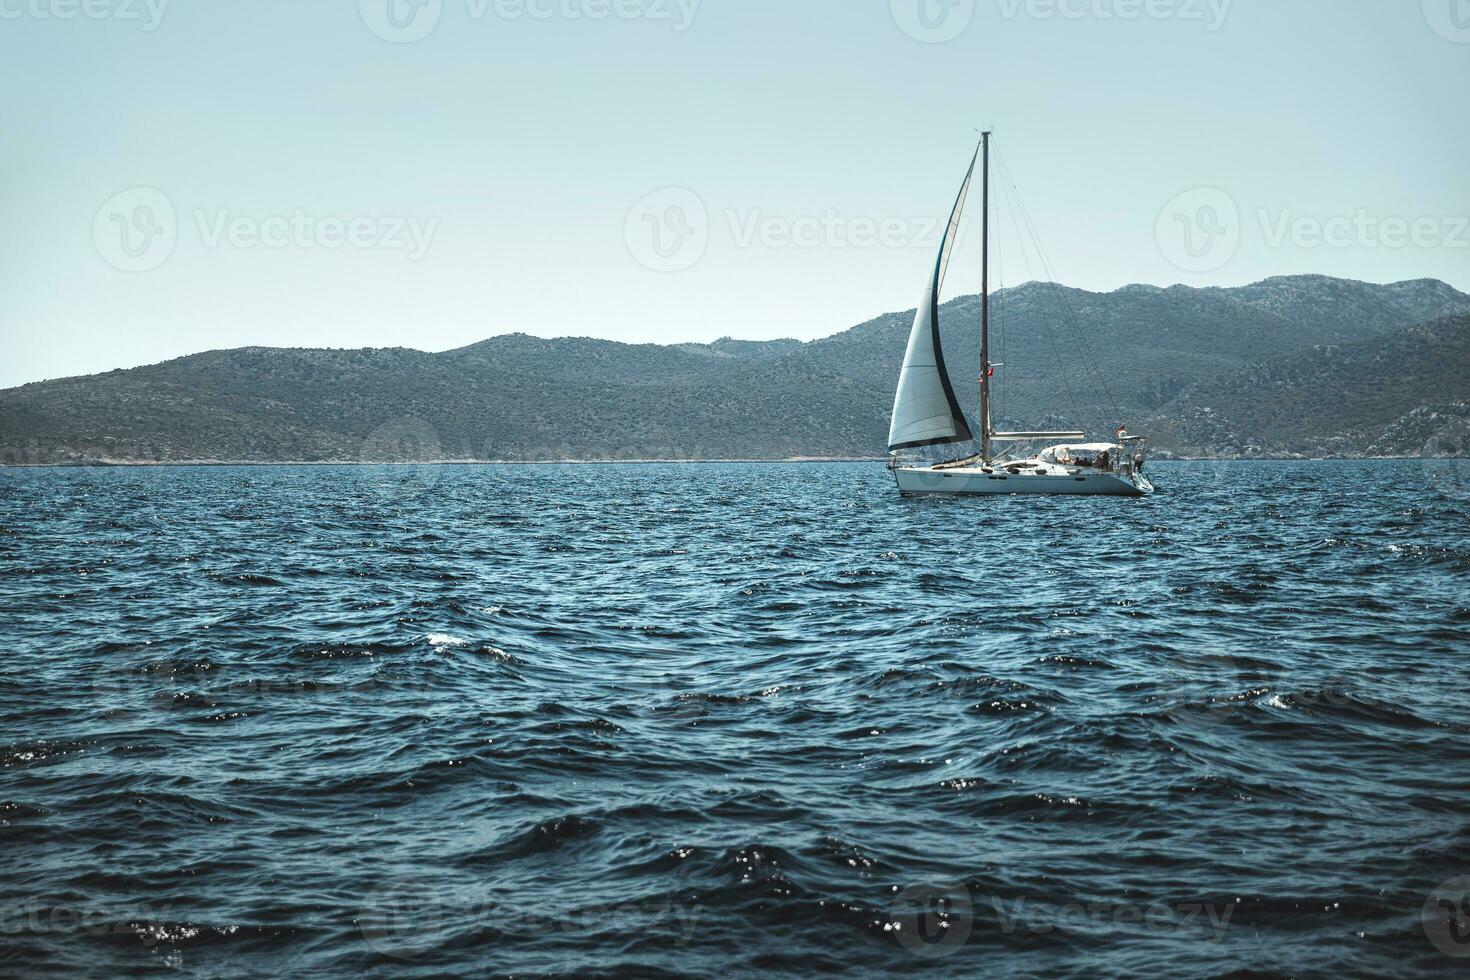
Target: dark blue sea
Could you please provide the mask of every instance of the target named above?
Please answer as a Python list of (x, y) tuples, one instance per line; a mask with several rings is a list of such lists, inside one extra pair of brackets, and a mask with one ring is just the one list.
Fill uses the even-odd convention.
[(931, 974), (965, 976), (1467, 975), (1470, 952), (1470, 462), (1152, 463), (1153, 498), (899, 499), (881, 464), (32, 469), (0, 471), (0, 973), (9, 976), (718, 976)]

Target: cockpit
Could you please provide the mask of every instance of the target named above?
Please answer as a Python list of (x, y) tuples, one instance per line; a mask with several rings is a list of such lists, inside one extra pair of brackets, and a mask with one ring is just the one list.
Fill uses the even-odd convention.
[(1115, 444), (1101, 443), (1062, 445), (1050, 447), (1042, 452), (1039, 457), (1040, 461), (1057, 465), (1089, 468), (1110, 469), (1115, 461), (1118, 448)]

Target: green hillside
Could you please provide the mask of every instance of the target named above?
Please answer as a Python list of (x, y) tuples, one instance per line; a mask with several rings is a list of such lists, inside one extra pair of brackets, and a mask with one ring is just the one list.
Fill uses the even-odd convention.
[[(591, 339), (500, 336), (454, 351), (246, 349), (202, 353), (146, 367), (0, 390), (0, 460), (11, 463), (223, 461), (333, 461), (875, 457), (883, 455), (894, 383), (913, 313), (894, 312), (816, 342), (721, 340), (713, 344), (629, 345)], [(1456, 443), (1456, 405), (1468, 400), (1464, 320), (1470, 297), (1434, 279), (1379, 285), (1320, 277), (1283, 277), (1233, 289), (1133, 286), (1102, 294), (1032, 282), (993, 296), (998, 425), (1083, 427), (1103, 435), (1121, 421), (1152, 437), (1155, 451), (1177, 454), (1442, 452)], [(963, 403), (974, 405), (978, 364), (978, 298), (971, 295), (942, 308), (948, 364)]]

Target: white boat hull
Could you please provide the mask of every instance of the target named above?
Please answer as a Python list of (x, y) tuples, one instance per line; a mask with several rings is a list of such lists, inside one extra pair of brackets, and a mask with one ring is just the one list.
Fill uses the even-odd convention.
[(901, 494), (907, 496), (950, 494), (970, 495), (991, 494), (1034, 494), (1143, 496), (1153, 492), (1153, 487), (1140, 473), (1127, 477), (1105, 472), (1055, 472), (1019, 475), (997, 468), (988, 471), (978, 467), (945, 469), (921, 468), (898, 468), (893, 471)]

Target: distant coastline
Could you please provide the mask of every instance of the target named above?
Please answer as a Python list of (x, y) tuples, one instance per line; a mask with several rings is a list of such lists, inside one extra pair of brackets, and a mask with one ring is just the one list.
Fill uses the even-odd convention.
[[(817, 342), (720, 340), (711, 344), (631, 345), (585, 339), (544, 340), (515, 333), (437, 355), (398, 348), (347, 351), (260, 347), (200, 353), (155, 365), (0, 390), (0, 464), (302, 465), (421, 461), (470, 464), (655, 462), (868, 461), (885, 458), (896, 371), (912, 325), (912, 311), (887, 314)], [(1120, 424), (1147, 438), (1151, 459), (1430, 457), (1470, 456), (1470, 296), (1434, 279), (1379, 285), (1315, 276), (1297, 276), (1223, 289), (1133, 287), (1102, 294), (1035, 282), (995, 293), (1005, 307), (1006, 362), (997, 375), (996, 425), (1110, 434)], [(977, 297), (961, 297), (941, 307), (954, 367), (979, 364)], [(1055, 339), (1073, 332), (1086, 339), (1087, 356), (1066, 358)], [(951, 369), (954, 390), (973, 382)]]
[(455, 459), (412, 461), (334, 460), (287, 460), (271, 461), (249, 460), (191, 460), (169, 461), (103, 460), (79, 462), (39, 463), (0, 463), (0, 468), (105, 468), (128, 467), (307, 467), (351, 466), (358, 467), (390, 466), (399, 467), (430, 466), (540, 466), (563, 465), (653, 465), (679, 464), (702, 465), (769, 463), (774, 464), (807, 463), (886, 463), (888, 457), (865, 457), (727, 458), (545, 459), (541, 460), (473, 459)]
[[(839, 463), (848, 464), (887, 464), (889, 457), (817, 457), (718, 459), (588, 459), (381, 461), (343, 460), (232, 461), (222, 460), (146, 461), (119, 460), (55, 463), (0, 463), (0, 469), (98, 469), (121, 468), (202, 468), (365, 467), (540, 466), (703, 465), (756, 464), (774, 465)], [(1238, 456), (1164, 456), (1151, 459), (1152, 464), (1179, 462), (1344, 462), (1425, 460), (1442, 461), (1470, 460), (1470, 456), (1456, 455), (1432, 456), (1382, 455), (1337, 456), (1242, 455)]]

